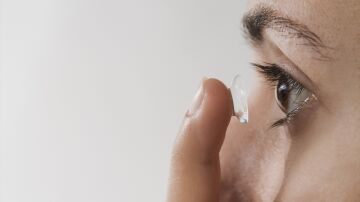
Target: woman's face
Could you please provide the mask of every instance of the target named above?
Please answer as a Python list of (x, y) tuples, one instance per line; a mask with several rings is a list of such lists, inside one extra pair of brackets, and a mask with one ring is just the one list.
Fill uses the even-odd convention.
[(250, 122), (245, 125), (240, 124), (234, 117), (231, 121), (221, 153), (222, 185), (222, 201), (353, 201), (360, 198), (360, 31), (360, 0), (333, 0), (329, 1), (313, 0), (254, 0), (249, 3), (248, 11), (243, 20), (246, 36), (254, 52), (254, 67), (257, 71), (257, 82), (249, 97)]

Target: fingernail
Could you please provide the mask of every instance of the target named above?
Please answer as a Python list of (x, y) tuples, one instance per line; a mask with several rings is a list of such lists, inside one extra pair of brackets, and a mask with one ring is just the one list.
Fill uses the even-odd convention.
[(201, 84), (199, 88), (196, 93), (196, 94), (188, 111), (186, 114), (186, 116), (194, 116), (199, 110), (203, 100), (204, 96), (204, 92), (203, 85), (205, 81), (208, 78), (204, 77), (202, 80)]

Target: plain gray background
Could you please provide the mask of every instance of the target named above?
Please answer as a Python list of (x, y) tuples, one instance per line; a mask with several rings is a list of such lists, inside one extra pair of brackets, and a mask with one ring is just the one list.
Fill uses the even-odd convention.
[(0, 195), (1, 202), (113, 202), (163, 201), (165, 197), (171, 147), (185, 112), (203, 76), (217, 77), (229, 85), (234, 75), (242, 71), (248, 60), (248, 50), (242, 38), (241, 19), (246, 2), (242, 0), (217, 1), (213, 0), (61, 0), (1, 0), (1, 80)]

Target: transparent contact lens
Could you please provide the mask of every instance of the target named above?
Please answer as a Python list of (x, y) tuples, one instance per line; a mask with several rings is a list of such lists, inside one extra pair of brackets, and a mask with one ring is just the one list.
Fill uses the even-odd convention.
[(247, 96), (246, 92), (244, 90), (244, 82), (241, 76), (240, 75), (236, 75), (233, 80), (230, 90), (232, 96), (233, 106), (233, 115), (237, 117), (239, 119), (240, 123), (248, 123), (249, 119), (248, 109)]

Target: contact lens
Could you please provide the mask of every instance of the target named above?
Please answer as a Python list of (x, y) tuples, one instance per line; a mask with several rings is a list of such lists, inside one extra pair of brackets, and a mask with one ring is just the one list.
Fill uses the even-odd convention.
[(244, 83), (243, 79), (240, 75), (236, 75), (233, 80), (230, 90), (232, 98), (233, 104), (233, 115), (237, 117), (239, 119), (240, 123), (248, 123), (249, 119), (248, 109), (247, 96), (247, 95), (244, 89)]

